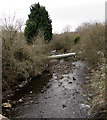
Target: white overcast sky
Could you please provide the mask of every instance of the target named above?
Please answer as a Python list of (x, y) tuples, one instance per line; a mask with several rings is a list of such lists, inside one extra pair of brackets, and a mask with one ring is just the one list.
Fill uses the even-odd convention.
[(7, 15), (11, 14), (15, 12), (17, 17), (23, 19), (25, 22), (30, 11), (29, 9), (31, 5), (38, 2), (45, 7), (49, 14), (51, 19), (52, 19), (53, 32), (58, 32), (58, 33), (62, 32), (63, 28), (68, 25), (70, 25), (71, 29), (71, 31), (75, 29), (77, 27), (84, 22), (88, 22), (99, 21), (104, 22), (105, 20), (105, 4), (106, 0), (1, 0), (0, 5), (0, 16), (1, 18), (4, 17), (4, 13)]

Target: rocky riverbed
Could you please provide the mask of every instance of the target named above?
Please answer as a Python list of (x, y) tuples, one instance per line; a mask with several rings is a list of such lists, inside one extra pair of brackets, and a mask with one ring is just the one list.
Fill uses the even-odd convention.
[(29, 84), (25, 85), (20, 91), (16, 91), (14, 95), (8, 101), (8, 103), (11, 103), (11, 107), (6, 108), (5, 106), (3, 110), (4, 115), (9, 117), (10, 118), (86, 118), (90, 117), (88, 112), (90, 108), (88, 101), (89, 96), (88, 95), (86, 91), (89, 77), (88, 76), (88, 68), (87, 68), (85, 63), (81, 61), (69, 61), (61, 59), (62, 60), (55, 60), (51, 61), (50, 66), (51, 64), (51, 69), (52, 77), (51, 75), (46, 73), (37, 79), (36, 78), (32, 80)]

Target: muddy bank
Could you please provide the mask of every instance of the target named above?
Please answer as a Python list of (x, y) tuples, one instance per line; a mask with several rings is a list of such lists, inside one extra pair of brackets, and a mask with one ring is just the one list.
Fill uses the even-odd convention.
[(2, 101), (5, 102), (13, 96), (14, 96), (16, 92), (20, 92), (21, 90), (22, 89), (28, 85), (30, 83), (31, 83), (32, 80), (35, 79), (37, 80), (38, 79), (44, 74), (46, 74), (50, 76), (52, 76), (52, 75), (49, 68), (44, 70), (43, 71), (43, 72), (37, 75), (30, 76), (28, 79), (19, 81), (18, 83), (14, 84), (10, 85), (12, 86), (6, 87), (8, 88), (4, 90), (4, 88), (2, 88)]
[(86, 118), (90, 115), (88, 115), (88, 111), (90, 108), (89, 104), (87, 100), (89, 96), (86, 94), (84, 85), (87, 85), (86, 78), (88, 74), (88, 70), (85, 63), (81, 61), (76, 61), (74, 62), (61, 59), (62, 60), (51, 61), (51, 70), (52, 76), (48, 75), (50, 74), (45, 74), (39, 78), (38, 79), (34, 79), (28, 84), (19, 91), (16, 92), (13, 97), (12, 97), (7, 101), (11, 101), (12, 105), (12, 107), (8, 109), (3, 109), (3, 111), (4, 115), (9, 117), (10, 118)]

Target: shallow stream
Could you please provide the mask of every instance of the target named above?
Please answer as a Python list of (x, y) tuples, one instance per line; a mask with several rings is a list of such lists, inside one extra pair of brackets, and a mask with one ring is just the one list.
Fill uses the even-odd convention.
[(78, 62), (74, 62), (70, 63), (72, 64), (71, 71), (70, 69), (69, 73), (62, 74), (56, 73), (54, 72), (52, 76), (46, 74), (37, 79), (33, 79), (31, 83), (30, 83), (26, 86), (19, 92), (19, 91), (15, 93), (15, 96), (10, 99), (14, 101), (19, 101), (12, 109), (10, 113), (11, 117), (14, 118), (87, 118), (88, 116), (88, 109), (89, 108), (81, 106), (84, 104), (88, 104), (87, 101), (87, 97), (89, 97), (85, 94), (83, 89), (81, 85), (84, 84), (86, 75), (87, 75), (86, 67), (85, 63), (81, 61), (76, 61)]

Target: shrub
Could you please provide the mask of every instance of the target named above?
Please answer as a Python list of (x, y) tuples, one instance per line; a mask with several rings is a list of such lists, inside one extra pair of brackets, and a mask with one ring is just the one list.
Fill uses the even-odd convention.
[(89, 89), (88, 93), (90, 97), (89, 100), (90, 104), (92, 107), (90, 114), (92, 118), (103, 118), (104, 115), (104, 119), (105, 118), (107, 114), (106, 103), (107, 96), (105, 92), (105, 86), (106, 72), (107, 72), (105, 63), (106, 57), (105, 55), (106, 51), (105, 51), (107, 47), (105, 44), (105, 24), (101, 23), (84, 23), (83, 25), (78, 27), (76, 31), (76, 34), (79, 34), (81, 38), (81, 41), (76, 44), (75, 46), (83, 51), (81, 55), (80, 55), (89, 65), (91, 73), (89, 86), (90, 90)]
[(76, 36), (74, 39), (74, 43), (76, 43), (80, 40), (80, 36)]
[[(46, 52), (45, 46), (46, 46), (44, 42), (35, 43), (37, 44), (35, 45), (29, 45), (27, 44), (23, 34), (24, 33), (20, 32), (19, 31), (14, 28), (14, 29), (8, 29), (4, 26), (2, 30), (2, 44), (3, 42), (2, 48), (3, 52), (2, 59), (2, 69), (3, 89), (6, 89), (8, 85), (9, 86), (16, 84), (16, 86), (20, 82), (24, 80), (26, 80), (33, 76), (35, 76), (39, 74), (43, 71), (45, 66), (46, 60), (47, 50)], [(37, 40), (33, 40), (36, 42), (37, 41), (43, 41), (42, 37), (39, 36), (42, 36), (41, 33), (37, 36), (39, 37), (34, 38)], [(15, 29), (15, 31), (13, 30)]]
[(77, 32), (79, 35), (80, 33), (81, 39), (81, 40), (78, 44), (81, 50), (82, 49), (84, 51), (81, 57), (87, 60), (90, 65), (94, 67), (102, 62), (102, 58), (104, 58), (105, 44), (105, 36), (104, 27), (105, 27), (103, 23), (86, 23), (88, 24), (84, 24), (80, 27), (79, 28)]
[(61, 51), (62, 50), (64, 52), (69, 51), (72, 47), (73, 43), (73, 39), (71, 35), (68, 33), (64, 33), (62, 34), (58, 34), (54, 35), (52, 40), (50, 44), (52, 45), (50, 45), (52, 49), (60, 50)]

